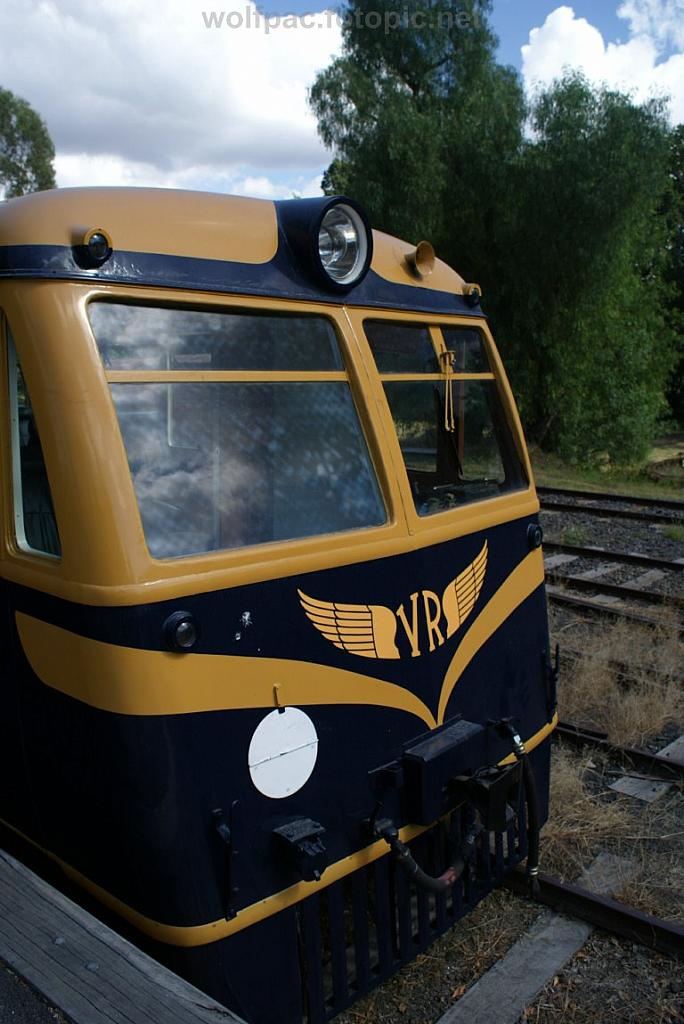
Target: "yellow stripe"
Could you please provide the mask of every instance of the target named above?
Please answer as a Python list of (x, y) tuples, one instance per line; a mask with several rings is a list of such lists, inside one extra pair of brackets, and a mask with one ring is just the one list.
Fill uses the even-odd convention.
[(440, 697), (437, 720), (439, 725), (443, 723), (447, 705), (458, 680), (469, 663), (483, 645), (519, 605), (539, 586), (543, 583), (544, 571), (542, 552), (540, 548), (529, 553), (502, 584), (465, 634), (458, 647), (445, 674)]
[[(6, 821), (2, 823), (60, 866), (64, 873), (103, 904), (150, 938), (165, 944), (187, 948), (205, 945), (227, 938), (287, 908), (336, 882), (364, 866), (372, 863), (388, 853), (387, 843), (381, 840), (329, 866), (319, 882), (299, 882), (240, 911), (233, 920), (219, 919), (205, 924), (190, 926), (176, 926), (159, 922), (140, 913), (101, 887), (50, 851), (45, 849)], [(553, 719), (525, 743), (529, 753), (552, 732), (557, 723), (557, 714)], [(399, 831), (400, 839), (407, 843), (433, 826), (408, 825)], [(513, 762), (514, 754), (500, 762), (501, 766)]]
[(280, 659), (196, 654), (181, 654), (133, 649), (89, 639), (17, 611), (16, 622), (23, 649), (34, 672), (47, 686), (106, 712), (138, 716), (184, 714), (241, 708), (274, 707), (273, 688), (278, 684), (281, 703), (291, 705), (368, 705), (394, 708), (417, 716), (431, 729), (436, 726), (434, 715), (420, 699), (407, 689), (363, 674), (314, 663)]

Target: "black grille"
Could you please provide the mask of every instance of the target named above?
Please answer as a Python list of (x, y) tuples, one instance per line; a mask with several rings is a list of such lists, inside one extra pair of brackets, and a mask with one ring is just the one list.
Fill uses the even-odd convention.
[[(446, 894), (434, 895), (416, 887), (388, 854), (301, 902), (298, 911), (302, 981), (308, 1024), (321, 1024), (376, 987), (429, 946), (431, 942), (476, 905), (526, 854), (526, 838), (523, 818), (505, 833), (480, 834), (476, 855), (463, 876)], [(454, 845), (467, 827), (465, 809), (452, 815), (449, 838), (445, 824), (435, 826), (409, 844), (415, 860), (429, 873), (437, 876), (448, 867)]]

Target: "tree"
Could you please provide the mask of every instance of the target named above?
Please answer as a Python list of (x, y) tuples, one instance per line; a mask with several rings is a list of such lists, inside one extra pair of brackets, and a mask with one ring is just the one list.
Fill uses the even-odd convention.
[(0, 88), (0, 189), (4, 189), (6, 196), (10, 198), (30, 192), (53, 188), (56, 184), (53, 163), (55, 151), (45, 123), (27, 102), (7, 90)]
[[(495, 39), (487, 24), (491, 0), (467, 0), (463, 3), (408, 2), (404, 26), (386, 33), (368, 28), (371, 9), (384, 19), (395, 5), (387, 0), (351, 0), (345, 25), (343, 54), (319, 75), (309, 95), (322, 138), (335, 154), (323, 180), (326, 192), (347, 192), (365, 204), (375, 225), (414, 241), (427, 237), (446, 261), (483, 286), (486, 306), (501, 344), (529, 438), (578, 461), (631, 461), (643, 454), (664, 405), (664, 388), (674, 348), (672, 326), (664, 319), (664, 220), (659, 210), (667, 184), (666, 164), (669, 133), (661, 102), (637, 106), (626, 95), (590, 86), (581, 75), (569, 74), (536, 98), (528, 111), (516, 71), (495, 64)], [(426, 21), (425, 30), (414, 28), (416, 14)], [(452, 26), (445, 26), (444, 12), (454, 15)]]
[(608, 459), (625, 463), (643, 457), (665, 406), (664, 391), (676, 346), (667, 316), (667, 288), (664, 280), (667, 227), (660, 209), (668, 186), (667, 171), (670, 134), (662, 102), (653, 101), (638, 107), (625, 95), (603, 88), (594, 88), (579, 74), (572, 72), (538, 97), (532, 112), (533, 136), (524, 148), (516, 175), (517, 213), (515, 264), (519, 290), (504, 315), (512, 374), (522, 395), (522, 412), (531, 437), (568, 458), (586, 462)]
[(487, 228), (496, 208), (502, 204), (506, 162), (521, 144), (524, 107), (522, 88), (514, 71), (494, 63), (496, 40), (486, 22), (492, 0), (466, 0), (460, 3), (418, 0), (402, 5), (402, 22), (386, 32), (371, 27), (373, 16), (389, 26), (398, 6), (391, 0), (355, 0), (347, 6), (344, 27), (344, 53), (319, 75), (309, 95), (323, 141), (336, 153), (323, 181), (327, 192), (348, 191), (365, 205), (376, 225), (408, 238), (427, 237), (467, 275), (482, 267), (494, 279), (496, 237)]
[(668, 234), (665, 278), (670, 288), (669, 305), (671, 327), (678, 341), (678, 355), (669, 384), (668, 397), (673, 415), (680, 424), (684, 425), (684, 125), (679, 125), (672, 133), (670, 146), (669, 185), (663, 212), (666, 220)]

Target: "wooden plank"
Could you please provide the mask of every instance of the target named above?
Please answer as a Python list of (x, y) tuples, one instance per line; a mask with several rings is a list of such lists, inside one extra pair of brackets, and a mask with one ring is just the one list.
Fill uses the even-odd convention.
[(684, 734), (659, 751), (659, 757), (669, 759), (676, 763), (684, 765)]
[(645, 802), (651, 803), (658, 799), (671, 789), (672, 783), (653, 780), (654, 779), (635, 776), (624, 776), (609, 785), (610, 789), (621, 794), (630, 796)]
[[(516, 1024), (523, 1012), (548, 982), (582, 946), (592, 931), (592, 925), (565, 918), (549, 911), (540, 915), (530, 928), (492, 968), (478, 979), (465, 995), (439, 1018), (437, 1024)], [(629, 877), (633, 877), (635, 869), (633, 864), (609, 854), (601, 854), (584, 875), (581, 881), (600, 893), (614, 891)]]
[(51, 1004), (60, 1010), (75, 1024), (208, 1024), (219, 1020), (229, 1024), (245, 1024), (242, 1019), (152, 959), (55, 889), (5, 852), (0, 850), (0, 957)]

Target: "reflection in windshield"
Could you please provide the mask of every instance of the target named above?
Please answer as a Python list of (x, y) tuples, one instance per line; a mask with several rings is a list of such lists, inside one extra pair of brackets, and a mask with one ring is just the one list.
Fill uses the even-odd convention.
[(332, 324), (324, 317), (312, 316), (236, 312), (167, 308), (97, 301), (90, 304), (88, 310), (91, 323), (104, 364), (110, 370), (300, 370), (337, 371), (343, 368), (338, 344)]
[(453, 430), (445, 427), (445, 383), (441, 381), (387, 381), (384, 385), (405, 463), (418, 515), (428, 515), (526, 486), (524, 471), (514, 447), (500, 407), (493, 382), (485, 381), (451, 381), (453, 408)]
[(169, 557), (360, 528), (384, 523), (386, 516), (348, 385), (341, 382), (273, 383), (182, 383), (112, 384), (112, 389), (150, 552), (154, 557)]

